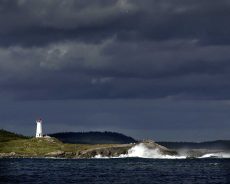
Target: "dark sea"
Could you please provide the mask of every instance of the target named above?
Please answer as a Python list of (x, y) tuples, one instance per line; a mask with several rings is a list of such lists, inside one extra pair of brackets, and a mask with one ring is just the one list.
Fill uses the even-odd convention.
[(53, 183), (58, 184), (68, 184), (72, 183), (87, 184), (156, 184), (160, 183), (165, 184), (178, 184), (182, 183), (187, 184), (206, 184), (223, 183), (230, 184), (230, 159), (164, 159), (127, 158), (99, 159), (30, 159), (0, 159), (0, 183), (8, 184), (19, 184), (23, 183), (30, 184), (49, 184)]

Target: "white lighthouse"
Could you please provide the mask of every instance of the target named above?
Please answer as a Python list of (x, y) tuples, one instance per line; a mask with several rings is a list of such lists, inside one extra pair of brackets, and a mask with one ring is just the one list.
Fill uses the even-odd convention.
[(40, 119), (36, 120), (37, 127), (36, 130), (36, 138), (40, 138), (43, 137), (42, 128), (42, 121), (43, 120)]

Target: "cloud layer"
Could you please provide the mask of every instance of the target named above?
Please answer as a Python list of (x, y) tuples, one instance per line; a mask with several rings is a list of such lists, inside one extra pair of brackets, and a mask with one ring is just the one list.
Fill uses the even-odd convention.
[(55, 99), (88, 99), (143, 98), (210, 99), (230, 99), (230, 91), (229, 75), (230, 67), (230, 28), (229, 24), (230, 14), (230, 1), (190, 0), (186, 1), (180, 0), (146, 0), (140, 1), (132, 0), (118, 0), (108, 1), (104, 0), (88, 1), (72, 1), (46, 0), (37, 1), (21, 0), (13, 1), (1, 0), (0, 5), (0, 95), (6, 97), (26, 100)]

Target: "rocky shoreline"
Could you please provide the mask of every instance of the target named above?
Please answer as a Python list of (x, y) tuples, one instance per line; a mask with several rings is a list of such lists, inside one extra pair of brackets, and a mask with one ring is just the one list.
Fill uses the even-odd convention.
[(126, 144), (77, 144), (65, 143), (53, 137), (47, 136), (39, 138), (31, 138), (18, 135), (4, 130), (0, 130), (0, 158), (65, 158), (74, 159), (95, 158), (107, 157), (105, 158), (118, 157), (132, 157), (155, 158), (197, 158), (211, 156), (212, 158), (224, 155), (224, 157), (229, 157), (230, 153), (223, 150), (203, 149), (191, 149), (187, 148), (175, 149), (170, 149), (155, 142), (151, 140), (147, 140)]
[[(151, 140), (146, 140), (136, 143), (127, 144), (105, 145), (87, 145), (86, 148), (82, 149), (73, 149), (67, 150), (57, 149), (50, 152), (47, 152), (43, 154), (39, 153), (37, 149), (36, 150), (33, 154), (25, 152), (20, 152), (14, 151), (14, 149), (10, 152), (6, 153), (2, 152), (0, 152), (0, 158), (56, 158), (79, 159), (85, 159), (99, 157), (104, 157), (108, 158), (113, 157), (125, 157), (129, 155), (130, 151), (131, 150), (135, 148), (137, 146), (141, 146), (149, 152), (154, 151), (158, 154), (163, 157), (166, 156), (172, 156), (179, 157), (183, 156), (187, 158), (196, 158), (201, 157), (206, 154), (215, 152), (217, 153), (222, 151), (218, 150), (210, 152), (210, 150), (202, 149), (194, 149), (184, 150), (176, 151), (178, 150), (169, 149), (163, 146), (158, 144)], [(44, 139), (42, 140), (48, 142), (48, 145), (57, 143), (58, 140), (51, 138), (49, 139), (51, 140)], [(60, 149), (63, 145), (62, 143)]]
[(178, 153), (174, 150), (167, 149), (167, 148), (158, 144), (153, 141), (149, 140), (145, 141), (143, 141), (138, 143), (128, 144), (121, 144), (117, 145), (94, 148), (83, 150), (78, 151), (74, 152), (67, 152), (60, 150), (54, 151), (43, 155), (39, 155), (39, 156), (35, 154), (33, 155), (19, 154), (14, 152), (6, 153), (0, 153), (0, 158), (47, 158), (51, 157), (58, 158), (71, 158), (75, 159), (80, 158), (92, 158), (99, 155), (102, 157), (118, 157), (121, 155), (126, 155), (130, 149), (139, 144), (143, 144), (146, 148), (151, 149), (157, 149), (161, 154), (168, 155), (177, 155)]

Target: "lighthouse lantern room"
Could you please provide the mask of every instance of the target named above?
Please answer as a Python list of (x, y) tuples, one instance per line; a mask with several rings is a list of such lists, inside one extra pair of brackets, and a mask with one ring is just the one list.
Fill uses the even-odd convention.
[(40, 119), (36, 120), (37, 127), (36, 130), (36, 138), (40, 138), (43, 137), (42, 126), (42, 121), (43, 120)]

